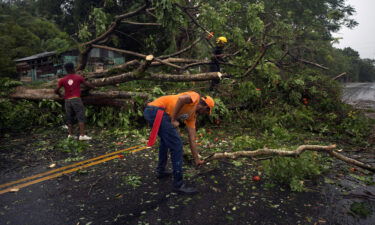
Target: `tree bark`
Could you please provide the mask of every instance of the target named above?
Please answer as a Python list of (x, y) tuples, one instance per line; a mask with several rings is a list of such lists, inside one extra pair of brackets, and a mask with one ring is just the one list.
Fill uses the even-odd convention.
[[(175, 75), (167, 74), (146, 74), (144, 71), (149, 64), (151, 63), (152, 59), (148, 59), (135, 72), (130, 73), (126, 73), (121, 75), (104, 78), (96, 79), (89, 82), (97, 87), (107, 86), (130, 81), (135, 80), (164, 81), (175, 82), (203, 81), (207, 81), (211, 80), (224, 78), (230, 76), (227, 74), (223, 74), (219, 72), (212, 72), (197, 74), (182, 75), (180, 74)], [(22, 86), (18, 86), (15, 90), (9, 97), (15, 99), (41, 100), (44, 99), (59, 100), (60, 98), (55, 94), (53, 89), (46, 88), (42, 89), (35, 89), (29, 88)], [(128, 92), (112, 91), (102, 92), (94, 91), (90, 93), (93, 97), (97, 96), (109, 98), (130, 98), (136, 96), (145, 98), (149, 95), (145, 93), (136, 93)]]
[(223, 74), (219, 72), (208, 72), (206, 73), (197, 74), (181, 75), (159, 74), (152, 74), (148, 77), (143, 78), (146, 80), (155, 80), (166, 81), (179, 82), (198, 81), (206, 81), (218, 79), (227, 78), (231, 76), (228, 74)]
[[(112, 73), (112, 71), (119, 70), (119, 71), (123, 71), (131, 67), (138, 66), (142, 63), (138, 60), (132, 60), (117, 66), (105, 71), (99, 72), (94, 72), (86, 73), (85, 76), (87, 78), (97, 78), (110, 76)], [(169, 58), (161, 60), (166, 63), (181, 64), (188, 64), (181, 68), (185, 69), (196, 66), (204, 65), (208, 65), (212, 62), (208, 60), (201, 60), (185, 58)], [(150, 67), (154, 67), (164, 65), (163, 63), (153, 61), (149, 66)]]
[[(148, 56), (143, 54), (131, 51), (119, 49), (117, 48), (107, 47), (109, 46), (95, 45), (93, 43), (92, 47), (104, 49), (113, 51), (117, 52), (134, 56), (145, 59)], [(154, 58), (154, 60), (160, 62), (160, 63), (177, 69), (181, 69), (183, 68), (179, 66), (168, 62), (158, 58)]]
[(196, 81), (207, 81), (211, 80), (225, 78), (230, 76), (227, 74), (223, 74), (219, 72), (212, 72), (197, 74), (182, 75), (178, 74), (179, 75), (163, 74), (156, 74), (146, 75), (145, 73), (141, 74), (133, 73), (127, 73), (115, 76), (98, 79), (93, 80), (89, 82), (98, 87), (109, 85), (126, 82), (134, 80), (138, 80), (161, 81), (183, 82)]
[(347, 75), (347, 74), (348, 73), (344, 72), (338, 75), (333, 78), (332, 79), (332, 80), (336, 80), (341, 77)]
[[(33, 89), (21, 86), (18, 86), (15, 90), (9, 97), (15, 99), (39, 100), (45, 99), (56, 100), (63, 100), (55, 94), (53, 89)], [(128, 92), (122, 91), (108, 91), (104, 92), (98, 91), (91, 91), (88, 96), (82, 96), (82, 100), (89, 99), (93, 101), (100, 99), (130, 99), (136, 97), (147, 99), (151, 96), (147, 93)]]

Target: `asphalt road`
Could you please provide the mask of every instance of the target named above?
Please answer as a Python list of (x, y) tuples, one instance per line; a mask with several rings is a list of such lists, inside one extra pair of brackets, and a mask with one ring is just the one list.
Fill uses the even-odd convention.
[(359, 108), (368, 109), (375, 109), (375, 83), (348, 83), (344, 85), (343, 96), (343, 101), (347, 103), (355, 106)]

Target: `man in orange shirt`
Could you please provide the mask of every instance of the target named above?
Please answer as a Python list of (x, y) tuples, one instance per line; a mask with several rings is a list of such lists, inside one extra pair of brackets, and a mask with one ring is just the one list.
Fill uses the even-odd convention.
[(190, 148), (196, 165), (200, 165), (204, 163), (199, 157), (195, 141), (196, 135), (196, 128), (195, 126), (197, 115), (202, 114), (210, 114), (214, 106), (214, 100), (208, 96), (200, 96), (198, 93), (191, 91), (173, 95), (163, 96), (148, 104), (144, 112), (144, 117), (152, 127), (158, 110), (163, 110), (164, 112), (158, 133), (160, 139), (159, 156), (159, 160), (157, 168), (158, 178), (162, 178), (171, 175), (165, 170), (168, 158), (168, 151), (170, 151), (173, 170), (173, 190), (182, 193), (192, 194), (198, 192), (195, 188), (187, 186), (183, 181), (182, 162), (183, 164), (183, 144), (176, 128), (180, 125), (179, 121), (183, 121), (186, 125), (188, 133)]

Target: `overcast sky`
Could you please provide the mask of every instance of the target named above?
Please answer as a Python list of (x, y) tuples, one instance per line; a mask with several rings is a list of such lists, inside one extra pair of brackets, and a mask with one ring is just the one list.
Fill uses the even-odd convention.
[(334, 37), (341, 37), (343, 38), (338, 45), (333, 46), (340, 48), (350, 47), (359, 52), (361, 58), (366, 58), (375, 59), (375, 0), (346, 0), (347, 4), (352, 6), (356, 9), (356, 13), (353, 18), (360, 24), (353, 29), (342, 28), (339, 32), (334, 34)]

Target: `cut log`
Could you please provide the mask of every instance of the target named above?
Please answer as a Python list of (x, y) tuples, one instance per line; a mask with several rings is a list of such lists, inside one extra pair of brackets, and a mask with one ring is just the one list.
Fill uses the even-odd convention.
[[(94, 72), (86, 73), (85, 76), (87, 78), (98, 78), (107, 77), (113, 75), (113, 71), (123, 71), (129, 68), (138, 66), (142, 63), (138, 60), (132, 60), (117, 66), (105, 71), (99, 72)], [(211, 63), (211, 61), (207, 60), (202, 60), (183, 58), (167, 58), (169, 59), (165, 59), (162, 61), (166, 63), (181, 64), (188, 64), (184, 66), (182, 66), (183, 70), (191, 67), (203, 65), (207, 65)], [(163, 63), (152, 61), (152, 63), (148, 66), (153, 67), (164, 65)]]
[[(38, 100), (46, 99), (55, 100), (63, 100), (55, 94), (53, 89), (33, 89), (21, 86), (18, 86), (15, 90), (9, 97), (15, 99)], [(145, 99), (149, 99), (150, 95), (146, 93), (127, 92), (123, 91), (108, 91), (104, 92), (98, 91), (91, 91), (88, 96), (82, 96), (83, 100), (87, 99), (87, 101), (94, 103), (95, 100), (101, 99), (100, 102), (105, 102), (102, 99), (106, 99), (107, 101), (110, 99), (130, 99), (135, 97), (139, 97)], [(108, 105), (107, 103), (103, 105)]]
[(16, 99), (36, 100), (48, 99), (53, 100), (61, 100), (58, 95), (57, 96), (54, 92), (54, 89), (33, 89), (22, 86), (17, 86), (19, 87), (16, 87), (14, 92), (8, 96), (11, 98)]
[[(219, 72), (213, 72), (197, 74), (193, 74), (183, 75), (179, 74), (175, 75), (169, 74), (152, 74), (150, 75), (143, 72), (147, 67), (153, 61), (153, 55), (148, 55), (146, 61), (140, 65), (138, 69), (133, 72), (115, 76), (105, 78), (95, 79), (89, 82), (97, 87), (117, 84), (134, 80), (166, 81), (178, 82), (201, 81), (206, 81), (219, 79), (224, 78), (230, 76), (227, 74), (223, 74)], [(60, 100), (60, 98), (55, 94), (53, 89), (47, 88), (38, 89), (34, 89), (22, 86), (18, 86), (15, 90), (9, 97), (15, 99), (41, 100), (43, 99)], [(94, 97), (119, 98), (130, 98), (136, 96), (143, 98), (148, 98), (149, 95), (145, 93), (139, 93), (125, 92), (115, 91), (101, 92), (95, 91), (90, 94)]]
[(136, 73), (127, 73), (115, 76), (97, 79), (90, 81), (93, 85), (98, 87), (126, 82), (136, 80), (162, 81), (182, 82), (197, 81), (206, 81), (213, 80), (230, 77), (230, 74), (223, 74), (219, 72), (207, 72), (209, 73), (193, 74), (183, 75), (179, 74), (175, 75), (169, 74), (153, 74), (146, 76), (140, 76)]
[(225, 74), (218, 72), (210, 72), (206, 73), (196, 74), (183, 75), (179, 75), (161, 74), (153, 74), (148, 77), (144, 78), (146, 80), (154, 80), (167, 81), (178, 82), (197, 81), (205, 81), (221, 79), (230, 77), (230, 75), (229, 74)]
[(96, 91), (91, 91), (90, 94), (90, 96), (95, 97), (107, 98), (126, 99), (130, 99), (135, 97), (139, 97), (145, 99), (147, 99), (151, 97), (148, 93), (127, 92), (123, 91), (108, 91), (104, 92)]

